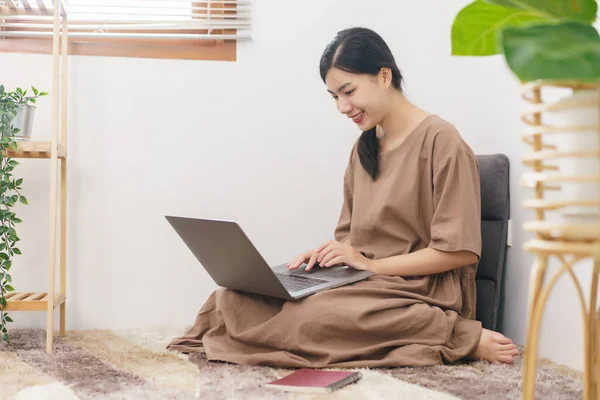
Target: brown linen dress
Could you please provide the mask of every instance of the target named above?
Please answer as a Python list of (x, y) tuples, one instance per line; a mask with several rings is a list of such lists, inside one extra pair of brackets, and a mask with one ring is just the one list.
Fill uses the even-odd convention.
[[(212, 293), (198, 313), (194, 326), (181, 337), (173, 339), (167, 348), (184, 352), (205, 351), (208, 360), (218, 360), (242, 364), (257, 364), (284, 367), (353, 367), (418, 366), (456, 362), (471, 354), (477, 347), (482, 331), (481, 323), (475, 320), (476, 289), (475, 284), (476, 263), (439, 274), (411, 277), (376, 275), (363, 281), (315, 294), (297, 301), (288, 301), (221, 288)], [(380, 176), (373, 182), (360, 163), (355, 144), (350, 157), (344, 180), (344, 202), (335, 235), (335, 240), (347, 242), (370, 258), (379, 259), (412, 252), (428, 247), (444, 251), (468, 250), (481, 256), (479, 171), (475, 156), (453, 125), (435, 115), (430, 115), (421, 122), (399, 146), (381, 154)]]

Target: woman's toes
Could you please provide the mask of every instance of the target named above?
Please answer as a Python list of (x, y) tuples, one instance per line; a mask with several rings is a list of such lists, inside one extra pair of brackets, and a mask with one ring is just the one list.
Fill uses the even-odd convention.
[(508, 345), (512, 344), (512, 341), (510, 339), (499, 333), (496, 333), (494, 336), (495, 341), (503, 345)]
[(499, 356), (498, 357), (498, 361), (509, 364), (513, 362), (513, 356), (511, 355), (501, 355)]
[(517, 348), (516, 347), (514, 344), (503, 344), (498, 347), (500, 347), (500, 351), (511, 351)]
[(515, 350), (504, 350), (506, 351), (501, 351), (497, 354), (502, 355), (509, 355), (513, 356), (518, 355), (518, 352)]

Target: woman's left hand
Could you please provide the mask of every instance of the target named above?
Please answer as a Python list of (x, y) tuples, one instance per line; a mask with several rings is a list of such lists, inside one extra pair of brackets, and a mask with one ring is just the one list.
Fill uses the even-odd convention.
[(364, 256), (357, 250), (351, 246), (334, 240), (330, 240), (319, 246), (315, 251), (318, 255), (317, 261), (321, 267), (330, 267), (338, 264), (342, 264), (361, 270), (370, 270), (372, 261)]

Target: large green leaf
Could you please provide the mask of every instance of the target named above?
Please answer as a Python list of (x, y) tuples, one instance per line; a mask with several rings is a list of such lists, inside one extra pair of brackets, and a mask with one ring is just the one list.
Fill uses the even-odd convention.
[(508, 65), (521, 81), (531, 81), (540, 79), (553, 80), (577, 80), (594, 81), (600, 79), (600, 37), (593, 26), (572, 22), (567, 22), (558, 24), (544, 24), (526, 27), (510, 27), (505, 29), (502, 34), (501, 41)]
[(452, 26), (452, 54), (456, 56), (485, 56), (497, 54), (501, 52), (498, 48), (497, 34), (503, 27), (514, 25), (521, 25), (537, 21), (543, 21), (547, 19), (541, 16), (537, 13), (531, 11), (512, 8), (507, 8), (492, 4), (487, 3), (482, 0), (478, 0), (464, 7), (457, 15)]
[(549, 18), (556, 19), (568, 19), (586, 22), (592, 22), (596, 20), (597, 8), (597, 4), (596, 0), (487, 0), (488, 2), (507, 7), (524, 10), (535, 11)]

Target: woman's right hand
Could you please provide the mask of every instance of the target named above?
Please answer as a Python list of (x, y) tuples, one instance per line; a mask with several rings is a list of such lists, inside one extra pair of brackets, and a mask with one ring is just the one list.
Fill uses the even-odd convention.
[(307, 264), (306, 271), (309, 271), (316, 263), (319, 253), (315, 253), (313, 249), (303, 253), (294, 258), (292, 261), (287, 264), (289, 270), (298, 269), (305, 261)]

